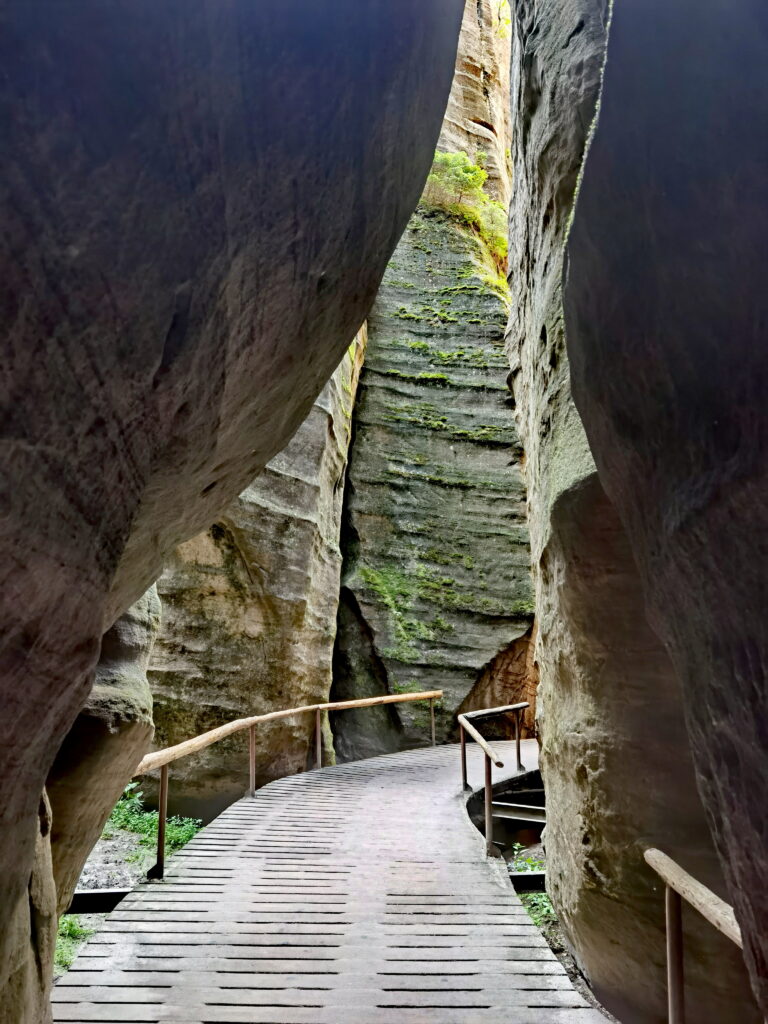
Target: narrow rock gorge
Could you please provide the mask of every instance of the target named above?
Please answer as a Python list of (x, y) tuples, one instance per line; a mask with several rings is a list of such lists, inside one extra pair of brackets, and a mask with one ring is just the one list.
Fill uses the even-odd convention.
[[(525, 651), (529, 648), (533, 610), (520, 443), (511, 412), (502, 339), (508, 314), (508, 292), (503, 273), (507, 254), (493, 234), (493, 216), (503, 222), (509, 188), (509, 31), (498, 3), (466, 4), (454, 81), (433, 170), (427, 189), (389, 264), (369, 318), (369, 342), (356, 408), (343, 522), (344, 570), (334, 665), (334, 699), (350, 699), (374, 694), (440, 689), (445, 693), (438, 711), (438, 738), (453, 736), (456, 710), (479, 706), (472, 687), (487, 700), (490, 674), (501, 704), (533, 696), (535, 669)], [(371, 712), (346, 712), (332, 717), (337, 753), (344, 760), (428, 742), (428, 710), (413, 704)], [(459, 174), (487, 176), (474, 202), (481, 219), (473, 221), (469, 186), (453, 186), (451, 153), (459, 157)]]
[[(647, 623), (642, 583), (623, 524), (603, 489), (571, 393), (569, 360), (565, 348), (562, 294), (562, 252), (588, 132), (595, 116), (606, 38), (608, 5), (597, 0), (515, 5), (512, 85), (514, 182), (511, 200), (509, 276), (512, 308), (508, 336), (511, 377), (526, 460), (528, 507), (539, 633), (536, 652), (541, 675), (538, 714), (548, 819), (545, 835), (549, 891), (575, 958), (601, 1000), (625, 1024), (661, 1024), (666, 1018), (663, 886), (643, 861), (643, 849), (656, 844), (723, 897), (729, 898), (698, 792), (685, 724), (685, 709), (677, 673), (661, 641)], [(689, 1019), (708, 1024), (759, 1020), (738, 950), (692, 911), (684, 916)], [(636, 387), (636, 372), (614, 375), (615, 396), (626, 396)], [(636, 496), (655, 473), (649, 463), (626, 491)], [(613, 283), (613, 295), (620, 294), (632, 265), (622, 266)], [(631, 126), (635, 104), (628, 103), (619, 119)], [(636, 307), (648, 301), (634, 291)]]
[[(328, 701), (341, 569), (339, 535), (351, 417), (365, 345), (364, 331), (360, 332), (292, 440), (206, 532), (176, 548), (157, 584), (163, 606), (163, 625), (155, 645), (149, 676), (154, 700), (155, 746), (173, 745), (231, 720), (287, 707)], [(248, 781), (248, 734), (239, 734), (173, 766), (171, 807), (208, 818), (241, 796)], [(258, 731), (257, 785), (307, 768), (315, 715), (267, 722)]]

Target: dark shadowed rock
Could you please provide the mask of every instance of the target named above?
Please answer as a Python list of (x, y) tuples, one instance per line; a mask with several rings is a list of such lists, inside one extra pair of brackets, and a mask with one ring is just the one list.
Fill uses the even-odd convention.
[[(510, 284), (512, 296), (509, 343), (511, 375), (526, 458), (530, 530), (537, 599), (541, 764), (547, 792), (548, 888), (577, 962), (608, 1007), (626, 1024), (656, 1024), (665, 1018), (663, 891), (642, 860), (643, 847), (656, 842), (720, 893), (726, 892), (696, 788), (686, 736), (682, 695), (671, 661), (647, 623), (637, 567), (617, 513), (603, 491), (571, 393), (570, 372), (563, 334), (562, 252), (587, 135), (594, 116), (605, 41), (607, 5), (597, 0), (516, 5), (513, 60), (514, 179), (511, 205)], [(738, 955), (697, 914), (685, 914), (690, 1016), (698, 1022), (751, 1021), (755, 1016)], [(606, 304), (628, 287), (633, 264), (621, 264), (606, 295)], [(610, 369), (617, 396), (632, 393), (637, 376)], [(650, 467), (632, 482), (633, 493), (645, 496), (653, 487)], [(629, 220), (641, 216), (641, 198), (621, 214)], [(611, 248), (616, 214), (605, 225), (606, 246)], [(631, 103), (619, 115), (630, 130), (634, 120)], [(644, 89), (649, 70), (637, 66), (633, 72)], [(605, 339), (604, 364), (608, 367), (613, 337)]]
[(153, 734), (152, 697), (147, 677), (147, 668), (161, 619), (160, 600), (154, 585), (104, 634), (93, 687), (85, 704), (60, 749), (45, 784), (52, 809), (51, 847), (59, 914), (68, 907), (88, 852), (101, 834), (104, 824), (129, 778), (146, 751)]
[(766, 623), (768, 538), (768, 294), (764, 282), (768, 234), (768, 8), (757, 0), (616, 4), (598, 130), (588, 158), (569, 247), (568, 340), (576, 396), (604, 484), (629, 534), (654, 628), (666, 644), (683, 687), (688, 727), (701, 791), (745, 941), (746, 957), (763, 1012), (768, 1011), (768, 827), (763, 804), (768, 785), (768, 627)]
[[(48, 769), (89, 690), (102, 634), (158, 575), (166, 552), (205, 527), (291, 437), (359, 327), (427, 174), (450, 85), (462, 8), (461, 0), (339, 0), (331, 4), (210, 0), (15, 2), (3, 9), (0, 133), (3, 147), (0, 312), (3, 349), (2, 550), (4, 731), (0, 748), (0, 776), (7, 784), (0, 819), (0, 920), (27, 906), (41, 792)], [(30, 951), (28, 935), (20, 954), (15, 929), (4, 929), (0, 950), (0, 989)]]

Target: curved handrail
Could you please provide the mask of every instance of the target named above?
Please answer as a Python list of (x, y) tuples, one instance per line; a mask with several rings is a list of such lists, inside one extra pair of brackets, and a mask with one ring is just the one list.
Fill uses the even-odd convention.
[(322, 767), (322, 711), (343, 710), (395, 703), (428, 700), (430, 704), (431, 732), (432, 746), (436, 743), (434, 701), (443, 697), (443, 690), (435, 690), (416, 693), (406, 693), (343, 701), (300, 706), (235, 720), (188, 740), (146, 755), (133, 773), (134, 777), (159, 768), (160, 778), (158, 809), (157, 862), (146, 875), (152, 879), (162, 879), (164, 874), (165, 842), (169, 777), (168, 766), (177, 760), (197, 752), (233, 734), (249, 729), (249, 795), (255, 796), (256, 758), (256, 726), (261, 723), (311, 711), (315, 716), (315, 767)]
[(135, 770), (134, 777), (156, 769), (196, 752), (233, 734), (261, 723), (302, 713), (359, 708), (392, 703), (439, 699), (444, 695), (442, 690), (390, 695), (346, 701), (315, 704), (284, 709), (256, 716), (235, 720), (188, 740), (146, 755)]
[(476, 727), (471, 723), (470, 719), (483, 719), (511, 712), (515, 713), (516, 733), (516, 749), (517, 771), (525, 771), (520, 754), (521, 728), (520, 716), (523, 710), (529, 707), (529, 702), (521, 702), (516, 704), (478, 710), (457, 715), (460, 733), (462, 781), (464, 790), (469, 788), (467, 775), (466, 742), (465, 732), (469, 734), (480, 746), (484, 753), (485, 807), (485, 829), (486, 849), (488, 856), (494, 855), (493, 834), (492, 789), (492, 762), (498, 767), (504, 767), (503, 763), (494, 749), (484, 738)]
[(684, 974), (682, 914), (682, 899), (684, 899), (718, 930), (739, 947), (743, 948), (741, 932), (732, 907), (723, 900), (666, 854), (655, 848), (649, 848), (644, 851), (644, 860), (665, 883), (665, 909), (666, 931), (668, 1018), (669, 1024), (685, 1024)]

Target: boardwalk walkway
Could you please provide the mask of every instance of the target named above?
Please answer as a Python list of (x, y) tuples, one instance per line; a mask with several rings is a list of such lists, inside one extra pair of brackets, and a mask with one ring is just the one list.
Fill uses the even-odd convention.
[[(584, 1002), (527, 916), (506, 877), (502, 862), (485, 859), (482, 840), (467, 818), (461, 793), (458, 748), (444, 746), (380, 757), (282, 779), (231, 806), (171, 860), (165, 882), (142, 886), (120, 904), (55, 989), (53, 1010), (55, 1022), (215, 1024), (455, 1024), (605, 1024), (605, 1019)], [(479, 750), (469, 747), (470, 781), (479, 786), (483, 778)], [(497, 744), (506, 761), (514, 765), (513, 744)], [(529, 747), (523, 754), (530, 764), (536, 755)]]

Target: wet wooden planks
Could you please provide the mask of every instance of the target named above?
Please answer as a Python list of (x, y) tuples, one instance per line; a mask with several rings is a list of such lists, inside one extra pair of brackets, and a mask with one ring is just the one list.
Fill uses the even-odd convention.
[[(519, 903), (501, 863), (485, 860), (483, 841), (469, 821), (461, 792), (458, 748), (440, 747), (381, 757), (283, 779), (230, 807), (171, 861), (165, 882), (142, 885), (115, 910), (54, 990), (53, 1013), (55, 1022), (138, 1024), (470, 1024), (501, 1020), (507, 1024), (598, 1024), (605, 1019), (584, 1002)], [(479, 786), (482, 767), (477, 749), (468, 749), (471, 778)], [(514, 764), (513, 744), (498, 744)], [(527, 745), (523, 760), (535, 760), (535, 745)]]

